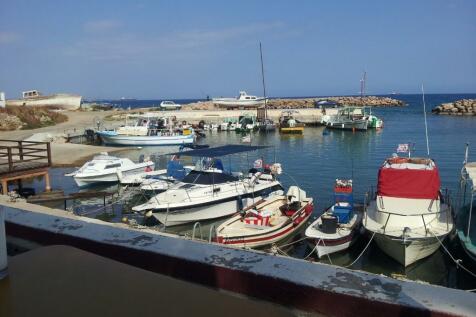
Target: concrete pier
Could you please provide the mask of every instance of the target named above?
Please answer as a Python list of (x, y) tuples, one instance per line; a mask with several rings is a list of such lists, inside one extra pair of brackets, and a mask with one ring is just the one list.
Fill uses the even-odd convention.
[(0, 196), (0, 205), (5, 205), (6, 217), (6, 229), (8, 236), (24, 239), (46, 245), (62, 244), (71, 246), (147, 270), (218, 289), (222, 289), (304, 311), (332, 316), (378, 315), (393, 316), (468, 316), (476, 314), (476, 295), (468, 292), (409, 281), (395, 280), (384, 276), (286, 257), (272, 255), (257, 251), (236, 249), (217, 244), (211, 244), (187, 239), (146, 229), (133, 229), (124, 224), (108, 223), (93, 219), (76, 216), (67, 212), (21, 202), (10, 202), (5, 196)]

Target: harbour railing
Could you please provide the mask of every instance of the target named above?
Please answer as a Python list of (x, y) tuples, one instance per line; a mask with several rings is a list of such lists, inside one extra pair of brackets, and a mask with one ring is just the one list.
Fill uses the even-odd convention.
[(49, 142), (22, 141), (12, 140), (6, 140), (0, 139), (0, 175), (40, 168), (50, 167), (52, 164), (51, 147)]

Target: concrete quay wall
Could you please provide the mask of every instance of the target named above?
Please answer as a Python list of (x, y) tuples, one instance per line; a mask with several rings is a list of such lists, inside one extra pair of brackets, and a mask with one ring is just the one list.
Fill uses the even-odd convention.
[(285, 257), (267, 254), (263, 252), (230, 248), (220, 245), (191, 240), (146, 229), (133, 229), (124, 224), (108, 223), (99, 220), (76, 216), (64, 211), (26, 203), (21, 201), (11, 202), (7, 196), (0, 196), (0, 205), (4, 206), (7, 235), (46, 245), (62, 244), (69, 245), (151, 271), (197, 283), (273, 302), (300, 310), (332, 316), (378, 315), (397, 316), (470, 316), (476, 313), (476, 295), (468, 292), (414, 282), (396, 280), (383, 276)]

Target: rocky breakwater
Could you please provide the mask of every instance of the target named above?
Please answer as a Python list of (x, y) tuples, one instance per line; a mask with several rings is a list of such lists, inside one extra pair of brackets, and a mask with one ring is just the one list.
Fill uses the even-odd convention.
[(435, 114), (446, 115), (472, 116), (476, 116), (476, 99), (464, 99), (458, 100), (453, 102), (440, 104), (431, 111)]
[[(357, 96), (343, 96), (339, 97), (330, 97), (308, 98), (272, 98), (268, 100), (268, 109), (303, 109), (316, 107), (316, 103), (320, 101), (332, 101), (339, 105), (360, 106), (381, 106), (386, 107), (403, 106), (406, 104), (399, 100), (387, 97), (375, 96), (355, 97)], [(182, 107), (183, 110), (220, 110), (227, 109), (215, 104), (211, 101), (204, 101), (187, 104)]]

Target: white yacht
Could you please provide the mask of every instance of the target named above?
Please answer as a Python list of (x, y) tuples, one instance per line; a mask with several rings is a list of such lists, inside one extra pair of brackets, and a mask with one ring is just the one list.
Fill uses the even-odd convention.
[(240, 91), (238, 97), (232, 98), (212, 98), (213, 103), (224, 107), (231, 108), (236, 107), (234, 108), (241, 107), (251, 107), (255, 108), (261, 106), (265, 104), (266, 98), (249, 95), (244, 91)]
[(231, 215), (242, 209), (244, 201), (260, 199), (273, 193), (282, 193), (282, 186), (276, 178), (282, 172), (281, 165), (276, 163), (266, 169), (253, 167), (245, 177), (242, 173), (226, 173), (221, 162), (217, 157), (244, 152), (252, 151), (267, 147), (263, 146), (237, 145), (227, 145), (213, 148), (171, 153), (169, 155), (180, 155), (202, 158), (197, 163), (196, 167), (180, 180), (165, 191), (154, 196), (148, 202), (131, 208), (135, 211), (143, 212), (152, 211), (153, 215), (162, 223), (167, 226), (218, 218)]
[(363, 225), (368, 232), (373, 235), (378, 246), (387, 254), (406, 267), (417, 261), (434, 253), (448, 234), (453, 230), (453, 219), (449, 200), (440, 193), (440, 179), (438, 169), (433, 160), (422, 158), (405, 158), (396, 156), (386, 160), (379, 171), (377, 193), (370, 197), (370, 201), (364, 212)]
[(154, 162), (148, 160), (139, 163), (135, 163), (127, 158), (119, 158), (114, 156), (110, 156), (105, 152), (100, 155), (96, 156), (90, 161), (85, 163), (81, 168), (74, 172), (64, 176), (72, 176), (74, 179), (77, 185), (81, 187), (97, 183), (106, 182), (118, 182), (122, 176), (129, 176), (135, 174), (140, 174), (144, 172), (154, 170)]

